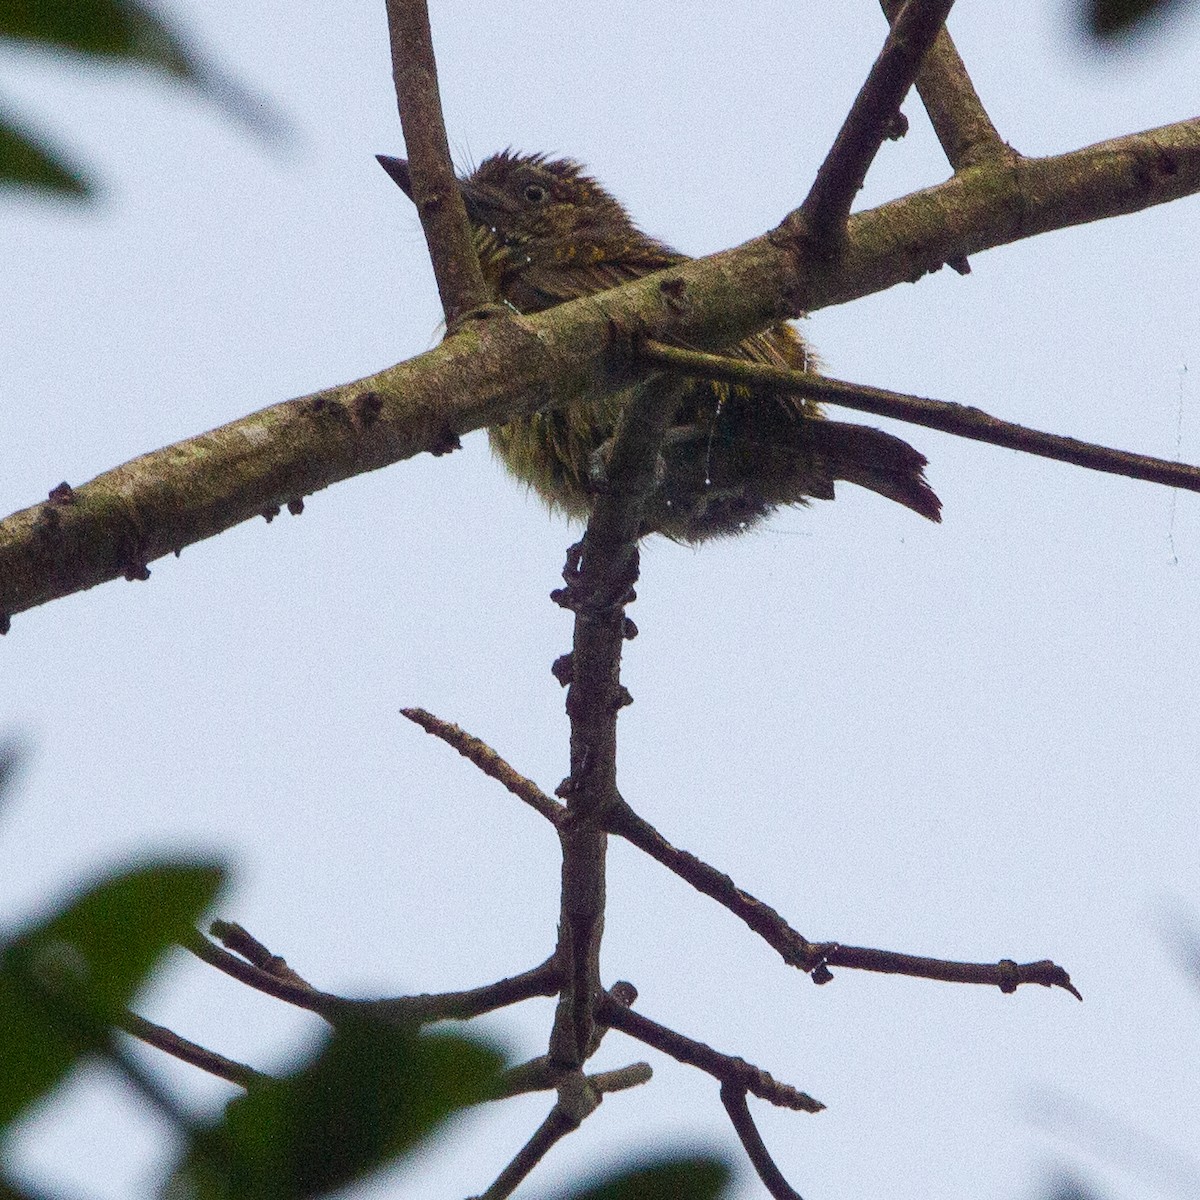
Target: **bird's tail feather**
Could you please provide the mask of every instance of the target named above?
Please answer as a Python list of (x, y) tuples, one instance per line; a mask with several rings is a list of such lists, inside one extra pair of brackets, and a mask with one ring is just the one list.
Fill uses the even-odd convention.
[(831, 479), (845, 481), (866, 488), (907, 507), (935, 523), (941, 520), (941, 502), (924, 478), (926, 458), (901, 438), (867, 426), (819, 419), (807, 421), (806, 427), (814, 454)]

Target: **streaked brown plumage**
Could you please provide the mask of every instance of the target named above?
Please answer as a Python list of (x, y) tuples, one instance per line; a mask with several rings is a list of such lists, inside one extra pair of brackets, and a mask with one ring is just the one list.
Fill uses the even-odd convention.
[[(941, 504), (924, 479), (925, 458), (903, 440), (870, 427), (826, 420), (815, 403), (766, 390), (693, 380), (685, 384), (672, 429), (664, 445), (662, 478), (648, 502), (645, 529), (686, 543), (741, 532), (780, 506), (833, 497), (835, 481), (847, 481), (869, 488), (937, 522)], [(493, 296), (525, 314), (619, 285), (687, 259), (639, 230), (621, 205), (574, 161), (505, 152), (488, 158), (460, 182), (486, 282)], [(626, 394), (620, 392), (599, 402), (551, 408), (488, 430), (493, 447), (513, 473), (531, 485), (549, 504), (581, 519), (590, 513), (599, 453), (612, 434)], [(802, 337), (791, 325), (781, 324), (725, 350), (731, 356), (812, 371), (818, 365)], [(380, 155), (380, 163), (410, 196), (407, 162)]]

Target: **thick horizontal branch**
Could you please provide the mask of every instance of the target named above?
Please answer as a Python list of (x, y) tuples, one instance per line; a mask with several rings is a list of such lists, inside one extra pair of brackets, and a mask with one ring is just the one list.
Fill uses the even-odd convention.
[(691, 351), (655, 343), (642, 347), (643, 360), (688, 374), (734, 383), (764, 385), (802, 394), (808, 398), (928, 427), (959, 436), (1099, 471), (1200, 492), (1200, 467), (1107, 447), (1066, 436), (1047, 433), (999, 419), (975, 407), (909, 395), (774, 366)]
[(1200, 191), (1200, 118), (1054, 157), (980, 163), (942, 184), (853, 216), (837, 266), (810, 261), (792, 218), (772, 233), (737, 248), (659, 272), (618, 289), (526, 317), (511, 314), (468, 323), (428, 354), (347, 384), (278, 405), (122, 465), (77, 488), (55, 487), (54, 497), (0, 521), (0, 629), (14, 613), (114, 578), (144, 579), (150, 562), (258, 515), (271, 514), (339, 481), (423, 452), (442, 453), (456, 446), (460, 435), (524, 412), (604, 394), (629, 378), (625, 360), (632, 335), (717, 350), (789, 316), (848, 301), (912, 280), (957, 258), (1047, 231), (1136, 211)]

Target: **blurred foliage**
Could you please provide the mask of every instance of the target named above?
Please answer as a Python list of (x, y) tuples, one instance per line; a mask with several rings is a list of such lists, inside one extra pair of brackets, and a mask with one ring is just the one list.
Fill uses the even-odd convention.
[(586, 1188), (558, 1194), (553, 1200), (685, 1200), (717, 1200), (725, 1194), (731, 1177), (729, 1166), (718, 1158), (696, 1157), (665, 1159), (652, 1163), (643, 1163), (617, 1172)]
[(341, 1021), (319, 1056), (295, 1074), (259, 1085), (229, 1104), (220, 1123), (198, 1133), (163, 1194), (204, 1200), (295, 1200), (329, 1194), (411, 1150), (455, 1112), (491, 1097), (503, 1061), (495, 1051), (462, 1036), (432, 1035), (365, 1020)]
[[(99, 1061), (126, 1077), (176, 1125), (183, 1149), (162, 1196), (206, 1200), (303, 1200), (332, 1193), (408, 1153), (462, 1109), (492, 1098), (503, 1063), (499, 1052), (474, 1039), (381, 1024), (364, 1018), (343, 1020), (311, 1060), (285, 1077), (269, 1080), (229, 1103), (216, 1123), (195, 1121), (127, 1052), (114, 1027), (168, 953), (189, 935), (220, 889), (224, 872), (209, 863), (175, 861), (140, 864), (100, 879), (0, 937), (0, 1149), (21, 1117), (51, 1094), (77, 1066)], [(570, 1193), (578, 1200), (717, 1200), (729, 1175), (726, 1166), (700, 1157), (639, 1166), (587, 1190)], [(0, 1200), (44, 1200), (49, 1193), (4, 1175), (0, 1166)], [(0, 804), (20, 764), (16, 744), (0, 745)]]
[(1105, 1196), (1081, 1180), (1078, 1176), (1061, 1170), (1047, 1187), (1044, 1193), (1044, 1200), (1106, 1200)]
[(1142, 32), (1194, 0), (1086, 0), (1084, 17), (1091, 34), (1098, 38), (1106, 40), (1131, 36)]
[(106, 1053), (111, 1041), (110, 1023), (118, 1019), (165, 953), (190, 931), (214, 897), (222, 879), (222, 871), (208, 864), (172, 863), (138, 867), (92, 885), (50, 917), (32, 921), (0, 946), (0, 1062), (0, 1129), (10, 1123), (57, 1084), (84, 1056)]
[[(38, 47), (59, 55), (80, 55), (119, 66), (140, 66), (190, 86), (267, 142), (280, 140), (288, 132), (284, 118), (269, 104), (206, 61), (164, 21), (137, 0), (5, 0), (0, 6), (0, 41)], [(43, 133), (0, 108), (0, 184), (83, 198), (95, 196), (96, 181)]]

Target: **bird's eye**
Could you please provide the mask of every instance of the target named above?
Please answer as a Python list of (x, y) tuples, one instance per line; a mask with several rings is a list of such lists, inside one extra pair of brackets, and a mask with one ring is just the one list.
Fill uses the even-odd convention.
[(524, 188), (523, 195), (526, 201), (533, 204), (539, 204), (545, 200), (547, 193), (544, 187), (535, 183), (531, 183)]

